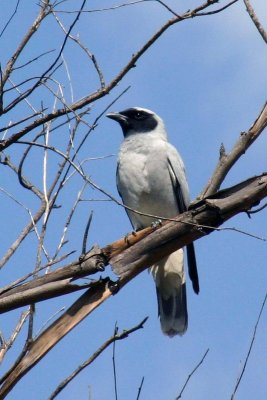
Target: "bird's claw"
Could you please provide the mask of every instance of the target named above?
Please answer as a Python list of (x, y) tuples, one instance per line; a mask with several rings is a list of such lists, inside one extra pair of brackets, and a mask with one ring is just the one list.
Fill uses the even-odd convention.
[(117, 294), (120, 289), (119, 280), (115, 282), (111, 280), (109, 280), (108, 283), (108, 287), (110, 291), (112, 294), (113, 295)]
[(130, 241), (129, 238), (131, 235), (136, 236), (136, 231), (132, 231), (131, 233), (127, 233), (124, 238), (124, 241), (128, 244), (126, 245), (130, 245)]
[(162, 220), (160, 219), (157, 220), (152, 222), (151, 225), (152, 228), (157, 228), (162, 225)]

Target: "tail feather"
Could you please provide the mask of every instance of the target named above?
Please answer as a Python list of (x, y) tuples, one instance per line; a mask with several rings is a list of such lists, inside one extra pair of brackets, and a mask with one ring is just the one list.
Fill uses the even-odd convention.
[(185, 278), (183, 264), (183, 250), (179, 248), (179, 250), (166, 257), (150, 268), (156, 284), (158, 303), (158, 308), (161, 326), (163, 333), (164, 333), (171, 337), (178, 334), (182, 335), (186, 331), (188, 323), (187, 305), (186, 298), (186, 291)]
[(191, 244), (187, 245), (187, 256), (188, 264), (189, 276), (192, 282), (193, 289), (196, 294), (200, 293), (199, 292), (199, 281), (197, 267), (195, 252), (193, 243), (189, 243)]

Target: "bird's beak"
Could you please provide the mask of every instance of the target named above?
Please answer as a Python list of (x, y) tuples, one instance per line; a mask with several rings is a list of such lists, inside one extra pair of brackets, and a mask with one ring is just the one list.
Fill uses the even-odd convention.
[(114, 112), (112, 112), (105, 115), (107, 116), (107, 117), (116, 121), (120, 123), (122, 122), (126, 122), (127, 121), (127, 117), (122, 114)]

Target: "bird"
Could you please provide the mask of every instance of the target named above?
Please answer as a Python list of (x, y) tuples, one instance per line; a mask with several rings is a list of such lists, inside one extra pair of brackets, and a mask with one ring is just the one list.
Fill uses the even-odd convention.
[[(119, 112), (110, 112), (105, 116), (119, 123), (123, 133), (124, 139), (121, 144), (118, 156), (116, 178), (118, 191), (126, 208), (126, 212), (135, 231), (141, 230), (155, 222), (155, 218), (144, 214), (148, 214), (159, 217), (172, 218), (187, 210), (190, 202), (189, 189), (186, 177), (184, 164), (180, 155), (174, 146), (168, 142), (167, 134), (163, 120), (155, 113), (149, 109), (138, 107), (132, 107)], [(158, 304), (158, 311), (162, 332), (168, 336), (183, 335), (187, 329), (188, 323), (188, 318), (186, 292), (186, 281), (184, 267), (184, 249), (179, 249), (151, 266), (150, 270), (155, 281)], [(189, 275), (192, 282), (194, 292), (199, 294), (199, 283), (194, 244), (187, 245), (187, 255)], [(133, 211), (136, 210), (142, 214)]]

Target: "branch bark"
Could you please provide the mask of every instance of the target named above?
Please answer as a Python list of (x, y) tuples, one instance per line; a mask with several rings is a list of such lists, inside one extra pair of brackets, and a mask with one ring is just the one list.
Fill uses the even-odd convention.
[(249, 15), (255, 26), (265, 42), (266, 44), (267, 42), (267, 33), (264, 29), (259, 20), (252, 6), (251, 5), (249, 0), (243, 0), (246, 7), (246, 9)]
[(160, 228), (148, 228), (137, 235), (132, 235), (128, 241), (122, 239), (102, 249), (103, 257), (111, 264), (114, 271), (120, 278), (116, 286), (110, 285), (109, 278), (97, 282), (90, 288), (60, 317), (31, 343), (27, 353), (7, 375), (0, 390), (0, 398), (4, 398), (21, 378), (37, 363), (71, 330), (120, 288), (124, 286), (137, 275), (166, 255), (210, 233), (216, 228), (235, 215), (249, 210), (267, 196), (267, 173), (247, 180), (233, 187), (221, 191), (195, 204), (193, 209), (179, 216), (170, 222), (164, 222)]

